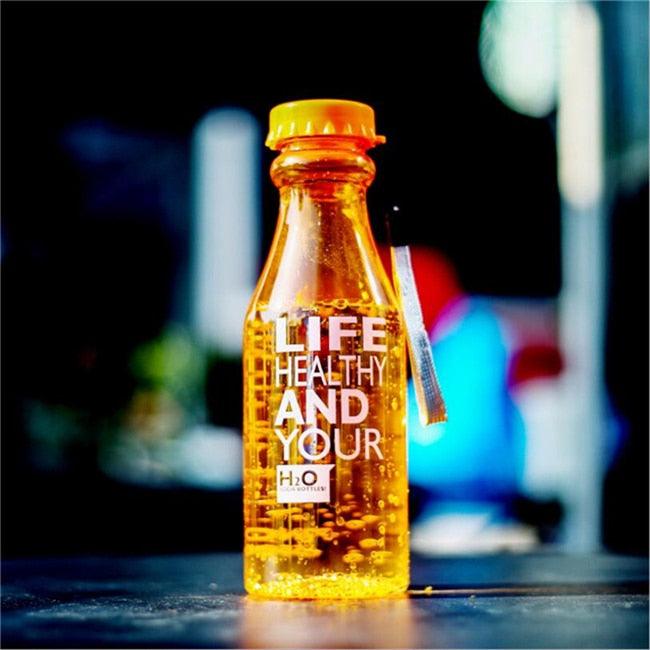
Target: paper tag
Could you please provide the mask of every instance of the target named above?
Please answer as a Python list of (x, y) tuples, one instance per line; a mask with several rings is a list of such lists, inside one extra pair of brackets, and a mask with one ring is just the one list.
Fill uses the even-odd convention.
[(393, 278), (406, 328), (407, 340), (420, 419), (423, 425), (447, 421), (446, 408), (436, 373), (429, 339), (424, 325), (422, 312), (417, 290), (408, 246), (391, 247), (391, 255), (393, 271)]

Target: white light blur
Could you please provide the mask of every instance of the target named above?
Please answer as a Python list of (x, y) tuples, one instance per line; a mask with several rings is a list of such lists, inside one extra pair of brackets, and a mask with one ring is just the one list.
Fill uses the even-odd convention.
[(532, 527), (518, 523), (502, 521), (502, 514), (498, 507), (470, 505), (468, 511), (463, 511), (467, 506), (461, 503), (455, 503), (452, 511), (446, 512), (444, 507), (440, 507), (438, 512), (413, 526), (411, 533), (411, 550), (426, 556), (478, 555), (509, 552), (532, 552), (538, 544), (536, 533)]
[(562, 38), (562, 48), (559, 81), (559, 92), (561, 100), (558, 111), (558, 153), (559, 183), (563, 198), (578, 208), (589, 208), (600, 200), (603, 187), (602, 98), (601, 61), (600, 57), (601, 39), (599, 18), (594, 8), (586, 3), (572, 3), (564, 7), (561, 24)]
[(493, 0), (488, 5), (483, 15), (479, 44), (480, 61), (485, 79), (492, 90), (509, 108), (526, 115), (540, 118), (547, 115), (555, 108), (557, 92), (557, 31), (558, 5), (552, 2), (497, 2)]
[(242, 485), (242, 439), (240, 431), (208, 425), (197, 425), (185, 433), (185, 435), (174, 442), (174, 453), (169, 456), (177, 481), (182, 484), (212, 489), (233, 489)]
[(602, 43), (599, 15), (591, 3), (569, 1), (565, 2), (490, 2), (484, 14), (480, 42), (481, 65), (488, 85), (507, 106), (528, 116), (545, 117), (557, 106), (558, 181), (562, 199), (562, 287), (558, 302), (559, 339), (566, 366), (557, 386), (550, 384), (529, 385), (519, 397), (532, 443), (528, 451), (526, 484), (537, 496), (559, 495), (566, 507), (563, 542), (574, 550), (595, 550), (599, 547), (605, 428), (604, 346), (607, 251), (603, 197), (604, 156), (603, 151)]
[(604, 376), (605, 280), (607, 259), (604, 207), (602, 201), (603, 166), (602, 137), (601, 32), (598, 14), (591, 4), (575, 2), (563, 5), (561, 29), (561, 58), (558, 109), (558, 159), (559, 181), (562, 198), (562, 255), (563, 283), (559, 298), (559, 336), (566, 363), (562, 379), (564, 402), (562, 410), (568, 434), (567, 445), (572, 467), (567, 468), (571, 489), (567, 494), (566, 542), (572, 549), (590, 551), (598, 548), (600, 537), (601, 493), (604, 468), (604, 443), (606, 422)]
[(223, 353), (235, 355), (241, 353), (243, 319), (256, 282), (258, 269), (260, 216), (259, 175), (261, 140), (258, 123), (249, 112), (239, 109), (220, 109), (209, 112), (198, 124), (195, 130), (193, 144), (193, 191), (194, 201), (193, 264), (193, 323), (200, 340)]

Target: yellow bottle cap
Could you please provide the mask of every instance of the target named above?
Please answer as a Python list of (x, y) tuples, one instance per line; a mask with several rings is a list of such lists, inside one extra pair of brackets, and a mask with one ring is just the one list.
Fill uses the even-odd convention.
[(355, 101), (328, 99), (314, 99), (289, 102), (275, 106), (270, 113), (270, 129), (265, 143), (269, 148), (277, 150), (289, 139), (307, 136), (331, 136), (356, 138), (364, 141), (368, 148), (385, 142), (385, 137), (376, 134), (374, 112), (370, 106)]

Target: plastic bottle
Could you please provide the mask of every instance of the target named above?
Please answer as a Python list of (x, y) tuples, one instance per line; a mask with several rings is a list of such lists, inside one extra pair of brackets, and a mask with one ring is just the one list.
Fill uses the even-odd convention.
[(374, 113), (368, 105), (343, 100), (307, 100), (278, 105), (271, 112), (267, 146), (280, 152), (271, 169), (271, 176), (280, 193), (280, 213), (272, 246), (246, 316), (244, 338), (244, 583), (250, 595), (272, 598), (365, 598), (402, 594), (409, 582), (409, 555), (405, 421), (406, 385), (404, 329), (392, 287), (382, 266), (370, 228), (366, 206), (366, 191), (375, 176), (375, 165), (365, 152), (385, 139), (375, 134)]

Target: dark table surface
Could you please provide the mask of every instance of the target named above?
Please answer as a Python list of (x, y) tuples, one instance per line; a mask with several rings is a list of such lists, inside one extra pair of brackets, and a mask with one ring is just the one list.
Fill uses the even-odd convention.
[[(470, 648), (648, 648), (648, 564), (646, 559), (603, 555), (584, 556), (548, 554), (425, 559), (414, 557), (412, 567), (413, 588), (408, 598), (359, 602), (255, 602), (244, 596), (241, 583), (241, 555), (233, 554), (151, 557), (87, 558), (11, 560), (3, 562), (2, 625), (2, 647), (357, 647)], [(434, 593), (423, 592), (431, 584)]]

